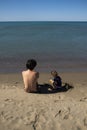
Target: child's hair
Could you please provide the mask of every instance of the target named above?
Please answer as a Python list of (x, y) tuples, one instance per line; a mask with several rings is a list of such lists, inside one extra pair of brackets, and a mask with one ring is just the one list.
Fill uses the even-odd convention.
[(57, 75), (58, 77), (58, 73), (55, 71), (51, 71), (52, 76), (56, 77)]
[(26, 68), (32, 70), (36, 67), (37, 63), (34, 59), (29, 59), (26, 64)]

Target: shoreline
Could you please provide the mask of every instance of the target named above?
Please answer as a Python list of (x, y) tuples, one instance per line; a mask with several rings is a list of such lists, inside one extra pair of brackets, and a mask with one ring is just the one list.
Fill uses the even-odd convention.
[[(71, 82), (69, 81), (74, 82), (78, 82), (76, 83), (81, 82), (86, 82), (87, 80), (87, 72), (60, 72), (57, 74), (59, 74), (64, 82), (66, 81), (66, 82), (68, 81)], [(22, 83), (22, 77), (21, 73), (3, 73), (1, 74), (0, 75), (0, 83), (3, 82), (3, 83), (7, 81), (8, 81), (10, 84), (11, 80), (17, 82), (17, 81), (21, 81)], [(50, 78), (52, 78), (51, 74), (49, 73), (38, 73), (40, 74), (39, 78), (39, 82), (48, 82)]]

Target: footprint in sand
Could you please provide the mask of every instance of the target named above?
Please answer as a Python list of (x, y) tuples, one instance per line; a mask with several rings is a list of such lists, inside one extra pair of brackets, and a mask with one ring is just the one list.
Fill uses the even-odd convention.
[(83, 122), (84, 122), (84, 124), (87, 128), (87, 117), (86, 117)]
[(63, 101), (65, 99), (65, 95), (61, 95), (63, 96), (59, 96), (56, 101), (55, 99), (54, 101), (55, 103), (59, 101)]
[(63, 119), (69, 119), (67, 118), (71, 119), (72, 117), (70, 114), (70, 108), (67, 108), (67, 110), (59, 110), (55, 115), (55, 117), (59, 116), (60, 117)]
[(87, 97), (84, 97), (79, 100), (84, 102), (87, 101)]

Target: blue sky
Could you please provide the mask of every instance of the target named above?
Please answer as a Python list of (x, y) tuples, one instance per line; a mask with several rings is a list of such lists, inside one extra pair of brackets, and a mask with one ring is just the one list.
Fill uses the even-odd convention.
[(0, 0), (0, 21), (87, 21), (87, 0)]

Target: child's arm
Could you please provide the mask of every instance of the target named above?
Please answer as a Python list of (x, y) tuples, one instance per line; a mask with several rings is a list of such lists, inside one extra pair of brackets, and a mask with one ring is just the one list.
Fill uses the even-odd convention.
[(51, 79), (49, 80), (52, 85), (53, 83), (55, 82)]

